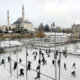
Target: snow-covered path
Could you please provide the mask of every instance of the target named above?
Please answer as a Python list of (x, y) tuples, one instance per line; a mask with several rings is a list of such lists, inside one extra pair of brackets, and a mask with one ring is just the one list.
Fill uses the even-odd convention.
[(4, 65), (0, 66), (0, 80), (17, 80), (17, 78), (13, 76), (11, 76), (11, 75), (7, 70), (6, 72), (6, 68), (5, 70), (3, 66)]
[[(61, 58), (61, 80), (80, 80), (80, 56), (69, 55), (69, 53), (66, 59), (63, 55), (62, 53)], [(44, 49), (43, 51), (42, 49), (42, 51), (44, 54), (44, 56), (47, 61), (47, 65), (45, 65), (41, 64), (41, 73), (45, 74), (46, 75), (53, 78), (54, 80), (55, 78), (55, 66), (52, 65), (52, 61), (54, 58), (54, 52), (52, 52), (50, 53), (50, 57), (47, 56)], [(24, 76), (18, 77), (18, 79), (19, 80), (26, 80), (26, 68), (25, 69), (26, 63), (26, 50), (24, 47), (23, 50), (20, 52), (18, 52), (18, 59), (22, 58), (20, 59), (22, 59), (22, 63), (21, 64), (25, 65), (23, 66), (19, 64), (18, 67), (18, 74), (19, 76), (19, 69), (22, 68), (24, 69), (24, 74), (25, 72)], [(4, 74), (4, 76), (0, 75), (0, 78), (3, 78), (1, 79), (0, 80), (16, 80), (17, 78), (12, 77), (14, 76), (11, 77), (9, 73), (5, 71), (5, 69), (9, 71), (10, 71), (10, 65), (7, 60), (7, 57), (6, 60), (6, 65), (5, 67), (7, 68), (3, 69), (4, 67), (4, 65), (1, 65), (0, 68), (0, 73)], [(37, 51), (39, 53), (39, 49), (38, 51), (38, 49), (33, 49), (31, 48), (30, 50), (30, 47), (27, 51), (29, 55), (28, 56), (28, 60), (32, 62), (31, 67), (32, 69), (36, 70), (36, 68), (38, 65), (39, 54), (38, 55), (36, 61), (34, 59), (33, 52)], [(36, 78), (37, 73), (35, 71), (31, 70), (32, 71), (28, 71), (27, 74), (28, 78), (27, 80), (34, 80), (35, 76)], [(12, 74), (16, 76), (17, 76), (17, 70), (14, 71), (13, 68), (14, 61), (13, 60), (16, 60), (17, 56), (16, 58), (16, 54), (12, 53), (12, 59), (13, 59), (12, 62), (12, 66), (11, 64), (12, 68)], [(51, 79), (45, 76), (41, 75), (41, 80), (51, 80)], [(71, 74), (72, 71), (76, 71), (76, 77), (73, 77)], [(59, 68), (57, 64), (57, 79), (58, 80), (59, 80), (58, 77), (59, 78), (58, 76), (59, 72)], [(73, 69), (72, 66), (75, 61), (76, 65), (76, 69)], [(64, 69), (64, 64), (65, 62), (67, 66), (67, 70)], [(7, 52), (5, 56), (6, 57), (10, 56), (9, 52), (8, 54)], [(1, 59), (4, 58), (4, 53), (1, 57)], [(59, 57), (58, 55), (57, 62), (59, 58)], [(4, 77), (5, 75), (5, 79)]]

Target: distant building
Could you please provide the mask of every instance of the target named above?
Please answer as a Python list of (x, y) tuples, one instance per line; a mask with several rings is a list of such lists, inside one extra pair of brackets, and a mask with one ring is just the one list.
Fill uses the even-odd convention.
[[(17, 28), (17, 27), (29, 30), (30, 31), (34, 31), (35, 29), (34, 30), (34, 25), (29, 21), (28, 20), (24, 20), (24, 27), (23, 24), (23, 18), (18, 18), (11, 26), (11, 28)], [(19, 23), (19, 27), (18, 25)]]
[(76, 34), (77, 38), (80, 38), (80, 24), (73, 24), (72, 26), (72, 30), (74, 37)]
[(6, 31), (6, 27), (8, 26), (4, 25), (2, 26), (0, 26), (0, 28), (2, 31)]
[(55, 24), (54, 21), (51, 25), (51, 31), (55, 31)]
[(14, 28), (18, 28), (27, 29), (29, 31), (34, 31), (34, 27), (32, 23), (29, 21), (24, 19), (24, 4), (22, 7), (22, 17), (19, 18), (10, 26)]
[(9, 17), (9, 9), (7, 12), (7, 27), (5, 26), (1, 26), (0, 28), (2, 31), (6, 31), (7, 28), (8, 30), (11, 29), (15, 28), (14, 29), (22, 28), (20, 29), (27, 29), (29, 31), (35, 31), (34, 25), (29, 21), (24, 19), (24, 6), (22, 6), (22, 17), (18, 18), (13, 24), (8, 23), (10, 22)]

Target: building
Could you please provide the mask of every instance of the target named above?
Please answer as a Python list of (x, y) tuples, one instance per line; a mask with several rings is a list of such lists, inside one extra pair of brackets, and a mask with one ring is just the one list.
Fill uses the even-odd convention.
[(0, 53), (6, 53), (10, 52), (21, 51), (23, 47), (22, 43), (18, 41), (12, 41), (6, 40), (8, 41), (2, 41), (0, 45), (0, 49), (2, 52)]
[[(26, 29), (30, 31), (34, 31), (35, 29), (34, 30), (34, 25), (29, 21), (28, 20), (24, 20), (24, 27), (23, 24), (23, 18), (21, 17), (17, 19), (11, 26), (11, 28), (21, 28)], [(19, 27), (18, 25), (19, 23)]]
[(6, 27), (8, 26), (4, 25), (2, 26), (0, 26), (0, 30), (5, 31), (6, 31)]
[(77, 38), (80, 38), (80, 24), (73, 24), (72, 27), (73, 36)]
[(2, 31), (6, 31), (7, 28), (8, 30), (11, 29), (15, 28), (14, 29), (20, 28), (23, 29), (27, 29), (29, 31), (35, 31), (34, 25), (28, 20), (26, 19), (24, 19), (24, 6), (22, 6), (22, 17), (18, 18), (13, 24), (10, 24), (10, 20), (9, 17), (10, 19), (9, 13), (9, 9), (7, 12), (7, 27), (5, 26), (1, 26), (0, 28)]

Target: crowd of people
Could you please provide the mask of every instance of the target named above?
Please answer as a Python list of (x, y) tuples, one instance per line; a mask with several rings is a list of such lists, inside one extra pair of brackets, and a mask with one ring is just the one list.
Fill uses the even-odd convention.
[[(36, 65), (36, 69), (37, 75), (35, 78), (36, 79), (40, 78), (40, 69), (41, 65), (44, 65), (42, 66), (47, 65), (47, 58), (45, 58), (45, 56), (46, 54), (48, 58), (49, 57), (51, 56), (51, 50), (50, 49), (45, 51), (45, 53), (43, 53), (41, 49), (37, 52), (38, 51), (36, 51), (32, 53), (33, 57), (34, 57), (34, 61), (36, 61), (38, 56), (39, 56), (38, 63), (37, 61), (38, 65)], [(53, 68), (55, 65), (55, 60), (57, 60), (57, 64), (60, 68), (61, 62), (61, 60), (56, 58), (58, 57), (59, 59), (59, 53), (57, 49), (56, 52), (54, 54), (54, 59), (52, 61)], [(31, 64), (34, 64), (32, 62), (28, 60), (27, 69), (27, 71), (30, 71), (31, 69)], [(18, 65), (18, 62), (15, 61), (14, 63), (13, 70), (16, 70)], [(24, 77), (24, 69), (22, 68), (20, 68), (20, 72), (19, 76), (23, 75)], [(76, 76), (76, 72), (74, 70), (73, 72), (72, 70), (71, 75), (75, 77)], [(66, 50), (62, 52), (64, 53), (63, 54), (65, 58), (67, 58), (67, 54)], [(67, 65), (65, 61), (64, 65), (63, 65), (65, 70), (67, 70)], [(8, 62), (8, 64), (11, 60), (10, 56), (7, 57)], [(75, 61), (72, 66), (72, 68), (76, 68), (76, 66)], [(2, 59), (1, 64), (5, 64), (5, 59)], [(20, 57), (19, 60), (19, 64), (22, 63), (22, 59)], [(27, 54), (27, 58), (29, 56), (28, 52)]]

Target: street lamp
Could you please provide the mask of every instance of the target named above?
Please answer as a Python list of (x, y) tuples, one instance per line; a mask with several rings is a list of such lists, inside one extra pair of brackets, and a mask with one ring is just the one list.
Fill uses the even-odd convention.
[[(11, 64), (11, 51), (10, 54), (10, 71), (12, 77), (12, 73)], [(9, 40), (9, 48), (11, 48), (10, 39)]]
[(55, 29), (55, 54), (54, 52), (55, 60), (55, 80), (57, 80), (57, 68), (56, 61), (57, 57), (56, 52), (56, 26)]
[(28, 55), (27, 50), (27, 45), (26, 48), (26, 80), (27, 80), (27, 53)]

